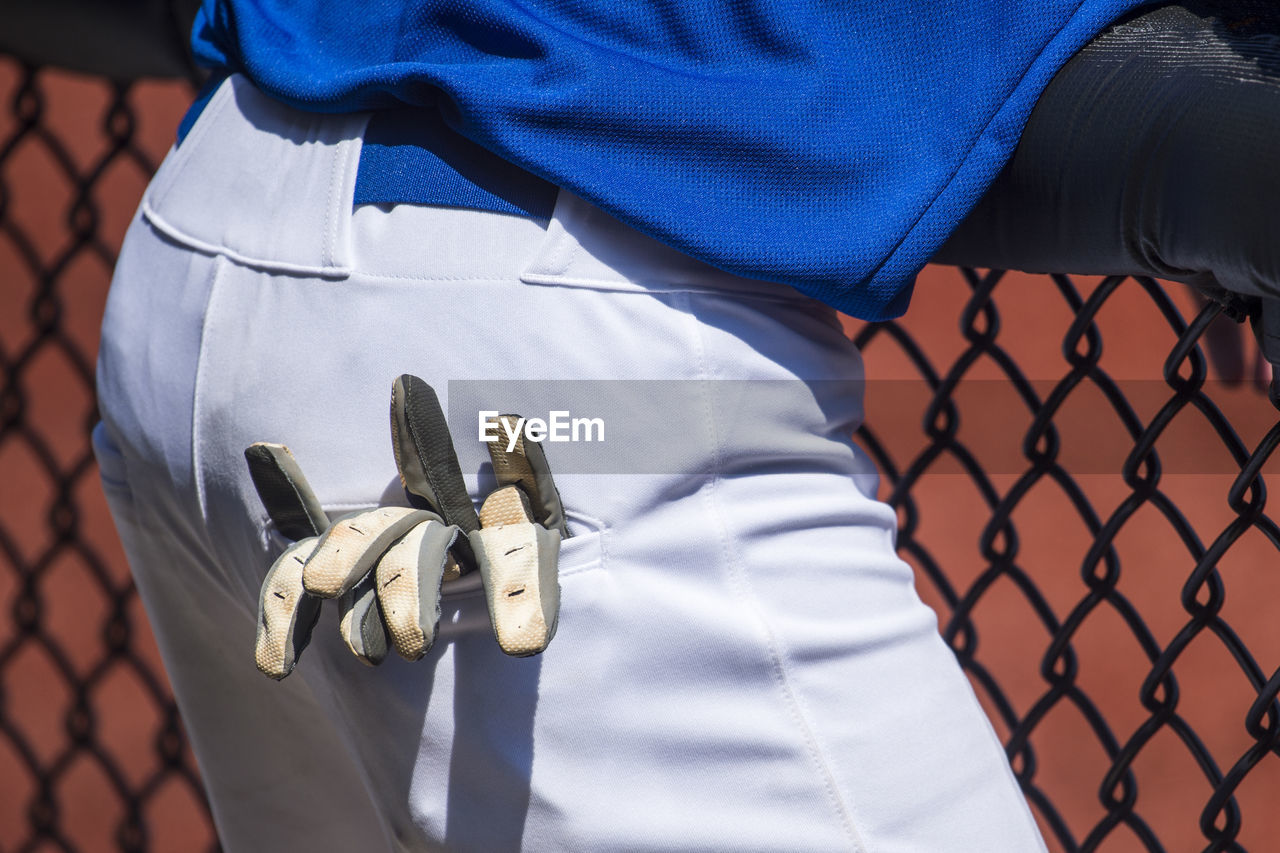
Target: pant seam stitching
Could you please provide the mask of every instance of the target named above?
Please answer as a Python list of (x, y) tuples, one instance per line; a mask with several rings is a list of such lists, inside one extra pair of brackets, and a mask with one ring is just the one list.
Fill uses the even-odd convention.
[(207, 525), (208, 517), (206, 486), (200, 451), (200, 413), (203, 408), (206, 370), (211, 333), (214, 322), (213, 310), (222, 278), (225, 259), (216, 255), (213, 260), (212, 281), (205, 301), (199, 347), (196, 358), (194, 386), (192, 394), (191, 427), (191, 462), (196, 488), (197, 505), (201, 520)]
[[(831, 766), (820, 746), (787, 675), (780, 645), (758, 605), (747, 578), (741, 571), (731, 546), (728, 525), (717, 498), (721, 464), (721, 452), (713, 407), (703, 392), (706, 424), (710, 432), (712, 461), (703, 493), (708, 504), (716, 527), (721, 551), (730, 581), (739, 597), (743, 599), (764, 636), (766, 652), (775, 684), (794, 722), (811, 760), (819, 773), (821, 784), (834, 807), (838, 821), (857, 853), (871, 853), (852, 818), (852, 807), (841, 794)], [(688, 293), (681, 292), (676, 295), (691, 327), (699, 382), (712, 381), (701, 330), (694, 314)]]

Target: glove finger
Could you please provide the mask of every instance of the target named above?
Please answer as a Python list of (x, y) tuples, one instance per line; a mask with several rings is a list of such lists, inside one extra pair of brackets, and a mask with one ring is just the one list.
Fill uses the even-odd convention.
[(261, 588), (258, 613), (258, 627), (255, 645), (255, 658), (258, 669), (266, 675), (276, 680), (282, 679), (292, 671), (307, 644), (320, 613), (320, 600), (306, 594), (302, 581), (303, 565), (318, 543), (318, 537), (310, 537), (294, 543), (276, 560), (268, 571)]
[(483, 526), (470, 535), (481, 575), (495, 637), (504, 654), (521, 657), (537, 654), (546, 649), (557, 628), (560, 597), (557, 568), (560, 540), (560, 531), (528, 521), (528, 499), (517, 486), (512, 485), (494, 492), (485, 502), (480, 514)]
[(377, 594), (385, 624), (394, 647), (401, 656), (410, 661), (419, 660), (429, 649), (436, 639), (440, 614), (440, 592), (450, 547), (458, 536), (459, 528), (431, 520), (416, 525), (387, 551), (379, 561), (375, 571)]
[(426, 511), (400, 507), (380, 507), (373, 510), (351, 514), (336, 521), (321, 538), (303, 570), (303, 583), (308, 593), (323, 598), (336, 598), (348, 592), (368, 574), (383, 552), (415, 525), (425, 520), (439, 520), (438, 516)]
[(244, 453), (255, 488), (270, 517), (281, 534), (293, 541), (320, 535), (328, 526), (329, 520), (287, 446), (259, 441), (247, 448)]
[(384, 660), (388, 649), (387, 636), (379, 610), (375, 583), (372, 576), (367, 576), (339, 598), (339, 628), (341, 637), (348, 648), (361, 662), (371, 666), (379, 664)]
[(465, 533), (479, 528), (479, 522), (465, 484), (446, 420), (434, 390), (422, 379), (405, 373), (393, 383), (391, 407), (391, 425), (393, 449), (403, 485), (409, 493), (422, 499), (449, 524), (457, 525)]
[(532, 507), (532, 520), (550, 529), (557, 530), (563, 538), (569, 538), (563, 508), (540, 442), (527, 441), (522, 431), (515, 428), (521, 416), (511, 414), (498, 415), (498, 435), (513, 436), (515, 442), (498, 440), (487, 443), (495, 478), (500, 486), (517, 485), (529, 496)]

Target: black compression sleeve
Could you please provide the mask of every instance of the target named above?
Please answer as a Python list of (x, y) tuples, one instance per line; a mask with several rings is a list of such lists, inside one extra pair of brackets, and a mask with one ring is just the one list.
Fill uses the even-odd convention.
[(199, 0), (20, 0), (0, 0), (0, 51), (37, 65), (51, 65), (121, 80), (139, 77), (191, 77), (195, 71), (187, 47)]
[(1045, 272), (1149, 274), (1260, 295), (1280, 295), (1280, 10), (1271, 2), (1248, 0), (1195, 1), (1159, 6), (1115, 24), (1089, 44), (1058, 73), (1034, 109), (1015, 154), (996, 183), (934, 259), (944, 263)]

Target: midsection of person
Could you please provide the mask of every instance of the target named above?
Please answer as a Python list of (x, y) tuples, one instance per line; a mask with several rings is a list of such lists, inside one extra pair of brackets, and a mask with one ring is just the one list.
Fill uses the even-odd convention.
[[(397, 849), (686, 849), (1043, 850), (998, 744), (893, 546), (893, 513), (874, 501), (875, 471), (847, 438), (860, 419), (861, 363), (826, 308), (784, 287), (724, 274), (643, 236), (566, 191), (539, 215), (537, 184), (508, 211), (429, 207), (362, 195), (364, 114), (317, 116), (285, 109), (233, 76), (156, 179), (122, 256), (104, 334), (100, 452), (113, 504), (229, 849), (366, 847), (374, 837)], [(426, 378), (447, 402), (483, 381), (534, 402), (561, 382), (590, 382), (586, 415), (603, 415), (608, 438), (593, 448), (548, 447), (574, 533), (562, 549), (563, 620), (554, 644), (541, 657), (514, 661), (496, 651), (474, 577), (447, 585), (440, 641), (425, 661), (361, 669), (337, 641), (331, 612), (293, 677), (274, 685), (252, 673), (253, 605), (262, 573), (281, 548), (254, 496), (239, 454), (253, 440), (288, 442), (331, 512), (404, 501), (386, 440), (386, 395), (392, 378), (406, 371)], [(840, 302), (872, 313), (904, 308), (910, 278), (995, 174), (1048, 71), (1038, 58), (1010, 102), (972, 98), (948, 113), (975, 134), (954, 136), (933, 168), (902, 168), (911, 158), (840, 156), (927, 184), (872, 196), (905, 200), (890, 218), (861, 217), (865, 230), (836, 228), (850, 255), (825, 254), (795, 237), (846, 221), (833, 217), (760, 216), (797, 185), (786, 181), (739, 216), (677, 216), (685, 243), (715, 232), (703, 249), (750, 244), (801, 280), (814, 256), (877, 298)], [(649, 166), (648, 185), (552, 156), (541, 171), (588, 185), (639, 221), (657, 186), (701, 186), (707, 150), (681, 164), (614, 156), (628, 178)], [(1033, 37), (999, 40), (1023, 50), (1060, 25), (1074, 44), (1132, 3), (1093, 2)], [(733, 210), (735, 172), (711, 194), (660, 193), (662, 209)], [(995, 91), (1004, 73), (1024, 72), (1012, 50), (1001, 63), (972, 63)], [(487, 193), (504, 166), (452, 163)], [(987, 253), (993, 232), (978, 216), (965, 234)], [(475, 101), (431, 115), (486, 121)], [(1070, 47), (1056, 39), (1029, 54), (1064, 62)], [(464, 466), (473, 497), (488, 488), (482, 464)], [(1047, 205), (1046, 233), (1061, 235), (1059, 208)], [(879, 185), (855, 169), (844, 174), (860, 190)], [(490, 125), (488, 141), (510, 146), (515, 138)], [(896, 128), (903, 92), (887, 92)]]
[[(312, 814), (319, 850), (351, 826), (382, 837), (391, 849), (447, 849), (1040, 850), (1040, 840), (991, 730), (893, 547), (893, 512), (874, 501), (875, 469), (849, 438), (861, 417), (861, 362), (829, 309), (784, 287), (732, 277), (673, 252), (563, 192), (550, 222), (484, 211), (406, 205), (350, 207), (360, 125), (349, 117), (307, 116), (272, 103), (234, 76), (155, 179), (123, 251), (106, 319), (101, 384), (106, 443), (124, 459), (113, 507), (128, 501), (130, 559), (153, 620), (228, 849), (252, 849), (274, 832), (295, 839), (270, 818), (338, 789), (354, 792), (348, 812)], [(536, 395), (540, 382), (597, 381), (606, 425), (596, 464), (555, 472), (572, 531), (561, 552), (562, 621), (554, 643), (536, 659), (508, 659), (493, 644), (479, 587), (467, 577), (446, 586), (439, 641), (424, 661), (362, 668), (340, 643), (329, 612), (291, 679), (279, 685), (252, 674), (253, 607), (261, 577), (282, 546), (257, 502), (240, 454), (254, 440), (288, 443), (329, 512), (404, 501), (389, 446), (385, 398), (399, 373), (421, 375), (449, 402), (451, 386), (488, 379)], [(325, 750), (336, 758), (312, 774), (279, 766)], [(473, 498), (481, 494), (486, 471), (463, 464)], [(206, 204), (232, 185), (235, 199)], [(201, 618), (181, 612), (200, 599)]]

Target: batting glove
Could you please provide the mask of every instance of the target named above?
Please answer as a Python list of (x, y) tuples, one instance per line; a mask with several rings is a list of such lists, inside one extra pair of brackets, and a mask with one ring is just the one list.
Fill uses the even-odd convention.
[(281, 445), (258, 443), (245, 451), (251, 475), (266, 509), (282, 534), (296, 540), (271, 566), (261, 589), (255, 658), (260, 671), (277, 680), (292, 672), (318, 618), (320, 599), (338, 598), (342, 640), (358, 659), (371, 665), (382, 662), (390, 645), (408, 660), (418, 660), (431, 648), (439, 629), (441, 584), (471, 570), (480, 570), (495, 636), (505, 653), (524, 657), (543, 651), (555, 632), (560, 598), (556, 569), (560, 537), (567, 534), (562, 507), (540, 446), (519, 441), (511, 451), (491, 445), (490, 452), (499, 486), (477, 515), (467, 492), (447, 425), (434, 391), (423, 380), (405, 374), (393, 384), (390, 425), (395, 458), (411, 507), (384, 507), (348, 514), (330, 524), (290, 452)]

